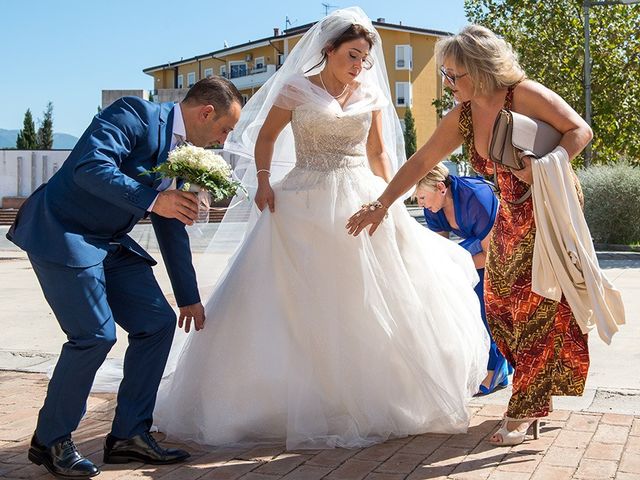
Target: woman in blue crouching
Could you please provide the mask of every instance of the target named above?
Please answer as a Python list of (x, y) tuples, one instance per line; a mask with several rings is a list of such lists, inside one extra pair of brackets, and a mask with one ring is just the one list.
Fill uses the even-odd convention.
[[(450, 175), (448, 169), (440, 162), (417, 185), (414, 194), (419, 206), (423, 208), (427, 226), (432, 230), (448, 238), (451, 232), (462, 239), (459, 244), (472, 255), (480, 280), (475, 289), (481, 304), (482, 318), (490, 335), (485, 313), (484, 294), (484, 270), (487, 250), (493, 226), (498, 211), (499, 199), (495, 196), (492, 184), (479, 177), (461, 177)], [(491, 339), (487, 376), (479, 387), (479, 395), (491, 394), (494, 390), (508, 386), (508, 376), (513, 370), (496, 346), (495, 342)]]

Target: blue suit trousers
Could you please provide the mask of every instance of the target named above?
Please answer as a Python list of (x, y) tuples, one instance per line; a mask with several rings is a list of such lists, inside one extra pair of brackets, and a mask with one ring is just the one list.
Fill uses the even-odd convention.
[(112, 244), (103, 263), (86, 268), (74, 268), (53, 263), (28, 255), (46, 298), (67, 338), (49, 384), (45, 402), (39, 413), (36, 434), (41, 443), (48, 446), (68, 437), (77, 427), (86, 409), (86, 404), (96, 372), (116, 341), (116, 322), (128, 333), (129, 344), (124, 359), (124, 377), (119, 387), (116, 410), (111, 433), (118, 438), (129, 438), (150, 429), (157, 391), (168, 356), (175, 330), (176, 316), (160, 289), (148, 261), (118, 244)]

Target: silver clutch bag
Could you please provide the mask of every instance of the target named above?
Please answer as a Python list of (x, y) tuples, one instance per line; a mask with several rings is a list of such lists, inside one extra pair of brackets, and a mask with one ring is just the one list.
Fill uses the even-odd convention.
[(506, 109), (502, 109), (494, 122), (489, 150), (490, 159), (494, 162), (519, 171), (525, 167), (521, 157), (526, 156), (540, 158), (555, 149), (560, 142), (562, 134), (552, 126), (547, 123)]

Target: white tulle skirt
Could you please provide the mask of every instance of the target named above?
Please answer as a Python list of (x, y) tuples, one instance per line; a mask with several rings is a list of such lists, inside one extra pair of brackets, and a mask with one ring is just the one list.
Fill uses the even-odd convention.
[(468, 252), (423, 227), (410, 217), (403, 205), (398, 201), (373, 237), (365, 233), (355, 238), (347, 234), (345, 222), (363, 203), (376, 199), (386, 185), (365, 166), (327, 171), (295, 169), (275, 187), (275, 213), (263, 212), (206, 304), (206, 328), (190, 335), (179, 357), (176, 371), (162, 382), (153, 422), (171, 438), (213, 445), (282, 442), (289, 448), (362, 447), (394, 437), (431, 432), (466, 432), (469, 416), (465, 405), (485, 376), (489, 342), (473, 287), (478, 277)]

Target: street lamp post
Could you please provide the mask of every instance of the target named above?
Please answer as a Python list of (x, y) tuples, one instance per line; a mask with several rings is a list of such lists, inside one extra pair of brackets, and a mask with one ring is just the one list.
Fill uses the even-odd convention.
[[(590, 7), (595, 6), (601, 6), (622, 4), (627, 5), (640, 3), (640, 0), (603, 0), (599, 1), (589, 0), (583, 0), (584, 22), (584, 50), (585, 54), (584, 65), (584, 81), (585, 103), (585, 120), (590, 127), (592, 122), (591, 117), (592, 110), (591, 99), (591, 63), (589, 42), (590, 38)], [(586, 168), (591, 165), (592, 156), (591, 141), (585, 149), (584, 163)]]

